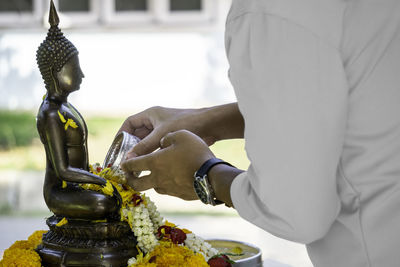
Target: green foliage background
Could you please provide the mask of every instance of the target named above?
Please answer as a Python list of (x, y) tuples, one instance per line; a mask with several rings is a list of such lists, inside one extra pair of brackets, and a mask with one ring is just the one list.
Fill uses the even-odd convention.
[(20, 112), (0, 111), (0, 149), (4, 150), (6, 149), (10, 149), (21, 146), (26, 146), (32, 143), (33, 139), (38, 138), (36, 127), (35, 117), (34, 113), (18, 111)]

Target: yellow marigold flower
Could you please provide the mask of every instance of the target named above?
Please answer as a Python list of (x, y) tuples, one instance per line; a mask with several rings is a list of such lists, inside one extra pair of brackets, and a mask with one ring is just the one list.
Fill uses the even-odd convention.
[[(146, 207), (148, 203), (147, 204), (147, 200), (144, 193), (142, 194), (141, 195), (141, 196), (143, 200), (143, 203)], [(133, 189), (132, 190), (135, 192)]]
[(113, 188), (111, 182), (107, 181), (106, 185), (103, 187), (102, 188), (102, 192), (106, 195), (113, 196), (114, 189)]
[(77, 128), (78, 127), (76, 123), (71, 119), (69, 118), (65, 124), (64, 128), (66, 129), (64, 130), (67, 130), (69, 126), (73, 128)]
[(112, 177), (112, 175), (110, 175), (110, 168), (105, 168), (103, 169), (99, 172), (96, 174), (98, 175), (109, 180), (113, 180), (111, 179)]
[(66, 119), (64, 117), (60, 112), (59, 110), (58, 113), (60, 119), (62, 123), (66, 123)]
[(55, 225), (58, 227), (60, 227), (68, 223), (68, 221), (65, 217)]
[(129, 211), (128, 214), (127, 218), (128, 216), (128, 225), (129, 223), (131, 230), (133, 227), (133, 220), (134, 220), (133, 216), (133, 212), (131, 211)]
[(29, 249), (33, 248), (31, 242), (30, 242), (26, 240), (17, 240), (19, 241), (15, 241), (9, 248), (10, 250), (13, 249)]
[(176, 225), (175, 224), (170, 222), (166, 220), (164, 224), (165, 225), (171, 227), (176, 227)]
[(205, 260), (204, 256), (200, 254), (196, 254), (187, 259), (187, 266), (193, 267), (200, 266), (206, 266), (208, 267), (208, 265)]
[(137, 257), (137, 263), (128, 267), (148, 267), (152, 266), (163, 267), (179, 267), (183, 266), (188, 267), (209, 267), (204, 257), (200, 254), (196, 254), (188, 248), (184, 246), (180, 246), (172, 243), (172, 242), (161, 241), (159, 245), (152, 251), (150, 253), (143, 257), (143, 254), (139, 253)]
[(189, 234), (193, 232), (187, 229), (183, 228), (184, 229), (180, 229), (186, 234)]
[[(123, 215), (124, 206), (121, 205), (119, 213), (120, 215), (120, 219), (121, 223), (123, 221), (125, 221), (125, 219)], [(132, 229), (132, 225), (130, 225), (131, 230)]]
[[(118, 190), (118, 184), (114, 184), (113, 182), (107, 181), (106, 185), (105, 186), (101, 186), (96, 184), (80, 184), (80, 187), (86, 190), (91, 190), (101, 192), (106, 195), (113, 196), (114, 189), (113, 189), (112, 185), (114, 185)], [(120, 192), (119, 189), (118, 191)]]
[(118, 190), (121, 196), (123, 202), (123, 206), (124, 205), (128, 204), (131, 200), (134, 194), (134, 191), (132, 190), (126, 191), (128, 190), (119, 190), (119, 187), (120, 186), (116, 187)]
[(6, 250), (4, 251), (3, 258), (0, 262), (0, 267), (9, 267), (13, 266), (17, 267), (21, 266), (32, 267), (41, 267), (41, 257), (33, 250), (42, 242), (42, 235), (48, 231), (36, 231), (31, 235), (29, 236), (28, 240), (17, 241), (11, 246)]
[(99, 220), (92, 220), (92, 222), (97, 223), (103, 222), (107, 222), (107, 219), (101, 219)]
[(5, 251), (3, 255), (3, 259), (0, 262), (0, 267), (9, 267), (13, 266), (20, 267), (18, 266), (31, 267), (41, 267), (41, 259), (39, 255), (33, 250), (31, 249), (13, 248), (13, 249), (10, 248)]
[(101, 192), (102, 192), (102, 186), (94, 184), (80, 184), (80, 187), (84, 188), (83, 189), (96, 191)]
[(74, 120), (69, 118), (67, 121), (63, 115), (62, 115), (60, 111), (58, 111), (59, 119), (60, 117), (61, 122), (65, 124), (64, 127), (65, 130), (69, 129), (67, 128), (69, 127), (76, 128), (78, 127)]
[(47, 233), (47, 231), (45, 230), (39, 230), (37, 231), (36, 231), (31, 235), (28, 237), (28, 241), (32, 244), (32, 248), (35, 249), (42, 241), (43, 234)]
[(118, 183), (119, 179), (117, 176), (112, 175), (111, 169), (108, 167), (104, 169), (100, 167), (96, 168), (92, 165), (89, 165), (90, 172), (101, 177), (106, 179), (110, 184), (107, 184), (105, 188), (98, 185), (92, 184), (80, 184), (81, 187), (87, 190), (93, 190), (104, 193), (104, 194), (112, 196), (113, 191), (111, 184), (115, 187), (119, 193), (122, 199), (122, 207), (125, 207), (131, 205), (132, 197), (136, 192), (130, 187), (126, 185), (122, 186), (122, 185)]
[(165, 228), (161, 228), (160, 232), (164, 235), (167, 234), (165, 232)]

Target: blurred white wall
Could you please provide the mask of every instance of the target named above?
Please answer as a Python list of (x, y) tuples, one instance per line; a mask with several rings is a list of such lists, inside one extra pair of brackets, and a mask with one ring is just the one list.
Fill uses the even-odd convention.
[[(225, 4), (219, 6), (219, 21), (212, 27), (165, 27), (146, 29), (80, 29), (62, 29), (65, 35), (78, 49), (82, 69), (86, 76), (79, 91), (72, 93), (69, 100), (80, 110), (89, 113), (107, 113), (118, 114), (132, 113), (156, 105), (176, 107), (195, 107), (219, 104), (235, 101), (235, 97), (227, 76), (228, 65), (224, 49), (224, 23), (230, 0), (222, 0)], [(40, 104), (42, 97), (46, 92), (36, 64), (36, 49), (46, 36), (48, 29), (4, 29), (0, 31), (0, 102), (0, 109), (21, 109), (36, 110)]]

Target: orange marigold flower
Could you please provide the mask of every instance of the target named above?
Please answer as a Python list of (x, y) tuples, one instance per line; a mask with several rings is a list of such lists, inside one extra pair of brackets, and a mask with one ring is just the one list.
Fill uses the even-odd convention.
[(29, 267), (41, 267), (41, 259), (39, 255), (33, 250), (29, 249), (15, 248), (8, 248), (4, 253), (3, 258), (0, 262), (0, 267), (10, 267), (14, 266), (16, 267), (20, 266)]
[(203, 256), (200, 254), (196, 254), (188, 248), (184, 246), (180, 246), (172, 243), (171, 242), (161, 241), (159, 245), (151, 252), (143, 258), (139, 259), (137, 263), (132, 266), (139, 267), (179, 267), (183, 266), (188, 267), (209, 267)]
[(27, 267), (41, 267), (41, 257), (33, 250), (41, 243), (43, 234), (47, 232), (42, 230), (40, 231), (36, 231), (30, 236), (29, 236), (28, 240), (24, 240), (16, 241), (14, 244), (4, 251), (3, 258), (0, 262), (0, 267), (18, 267), (22, 266)]
[(32, 248), (35, 249), (42, 241), (43, 234), (47, 233), (47, 231), (45, 230), (39, 230), (37, 231), (36, 231), (31, 235), (28, 237), (28, 241), (32, 244)]
[(19, 241), (15, 241), (9, 248), (10, 249), (31, 249), (33, 248), (31, 243), (29, 241), (25, 240), (17, 240)]

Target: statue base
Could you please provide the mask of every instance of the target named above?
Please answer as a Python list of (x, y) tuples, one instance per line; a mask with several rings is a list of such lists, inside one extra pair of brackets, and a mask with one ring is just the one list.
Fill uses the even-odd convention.
[(127, 266), (128, 259), (137, 255), (136, 239), (129, 226), (126, 222), (95, 222), (84, 220), (68, 220), (68, 223), (59, 227), (55, 225), (62, 219), (53, 215), (45, 221), (51, 230), (43, 236), (42, 243), (36, 250), (42, 259), (42, 265), (46, 267), (61, 266), (88, 267), (101, 266), (105, 267), (116, 266)]

